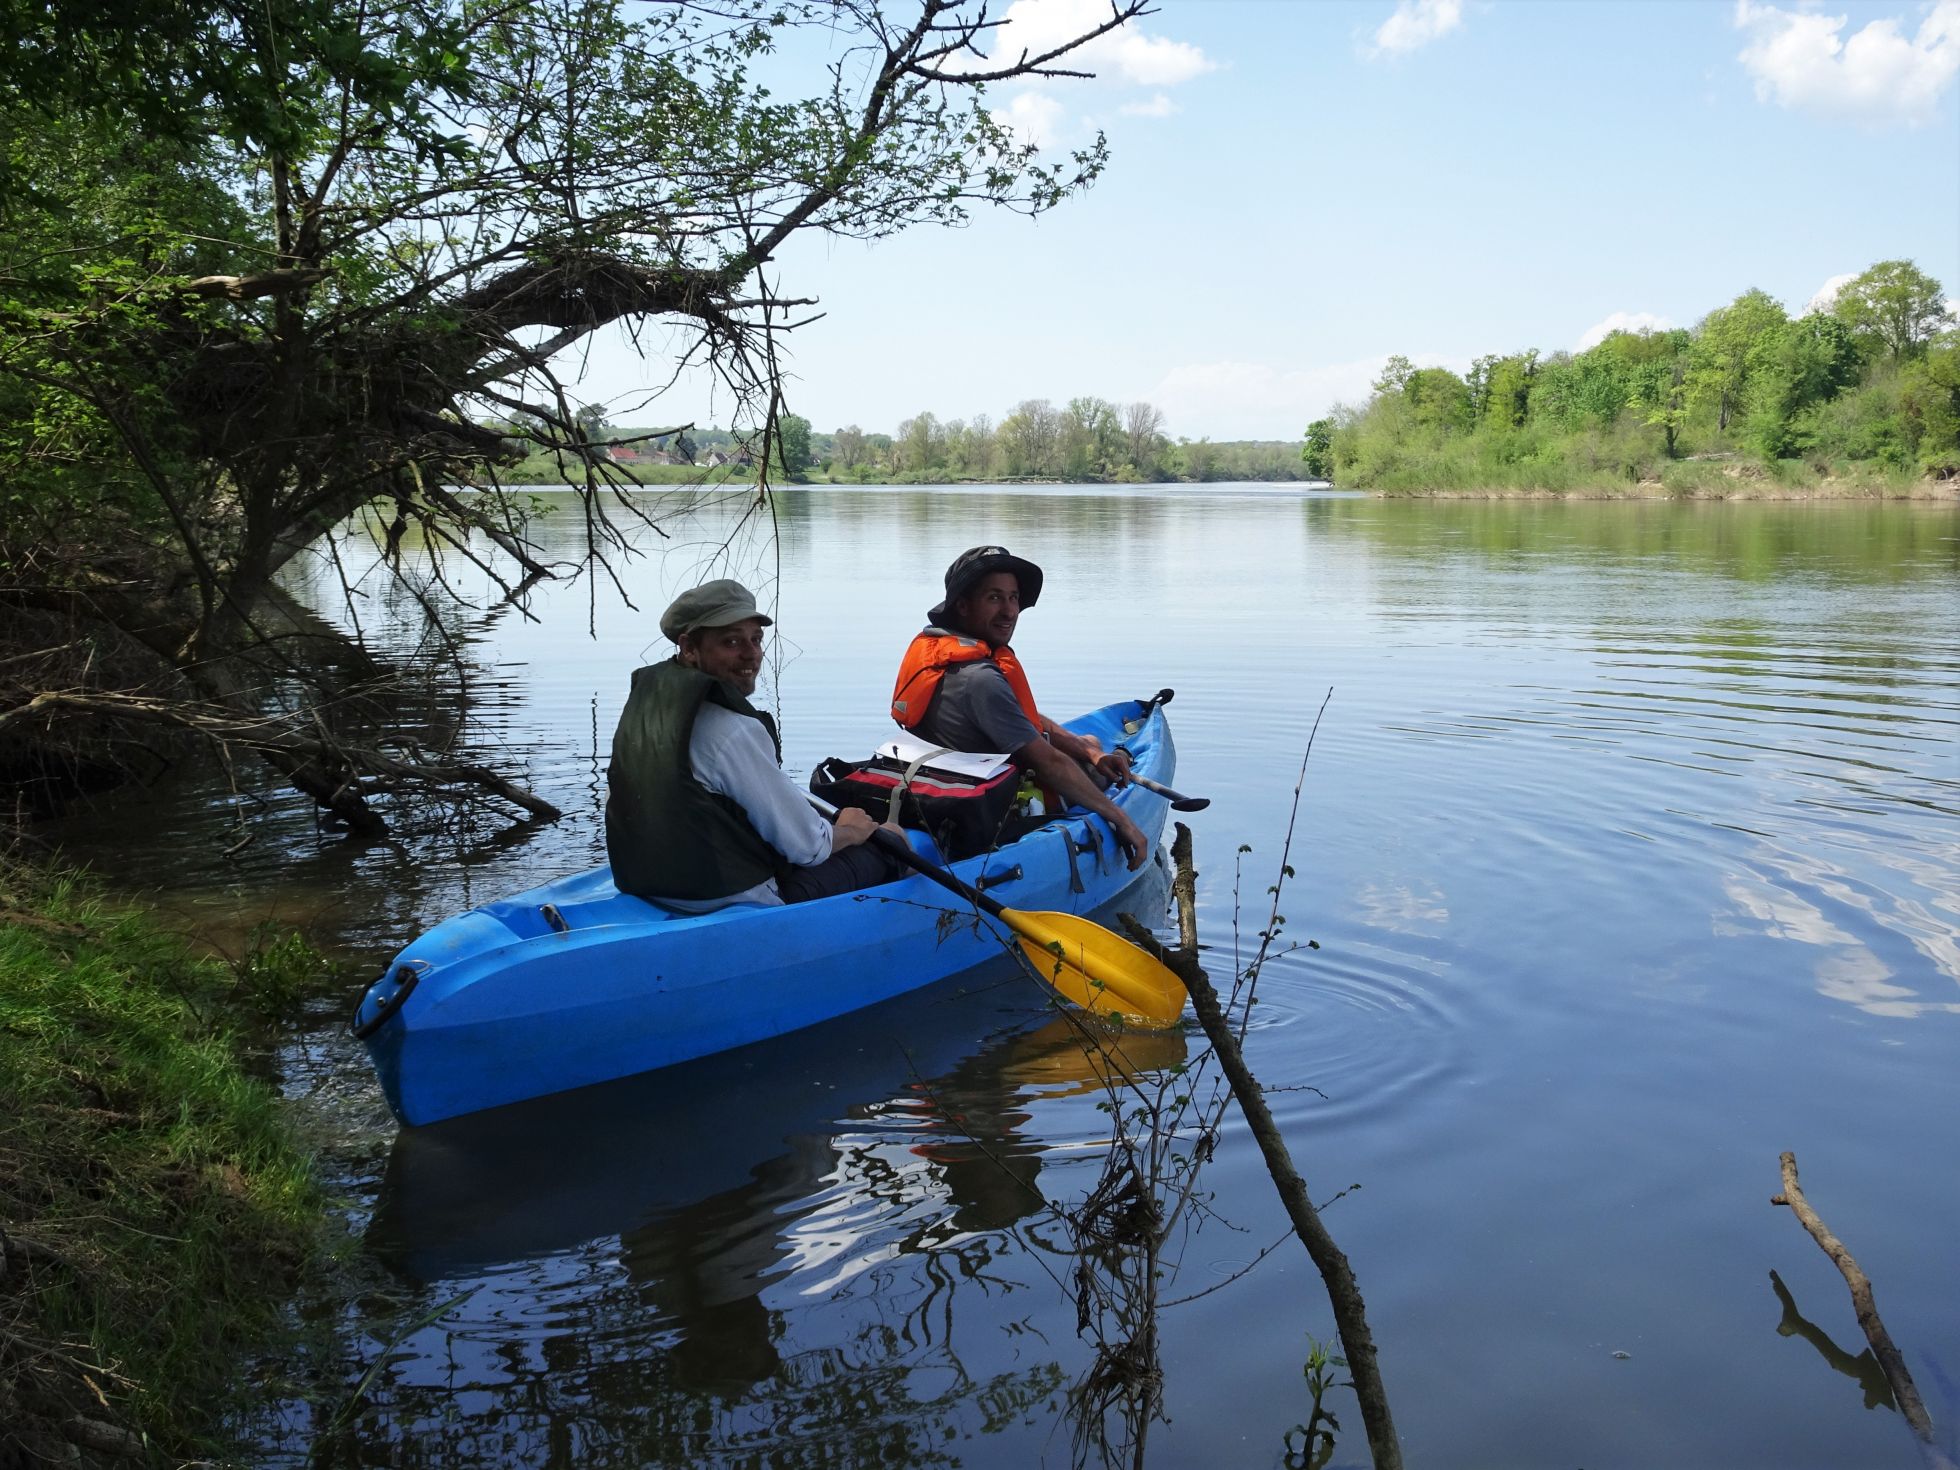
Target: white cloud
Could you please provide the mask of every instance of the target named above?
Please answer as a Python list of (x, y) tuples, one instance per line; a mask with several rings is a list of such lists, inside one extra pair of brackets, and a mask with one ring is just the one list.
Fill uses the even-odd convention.
[(1373, 54), (1406, 54), (1432, 42), (1460, 26), (1462, 19), (1462, 0), (1400, 0), (1395, 10), (1374, 34)]
[(1815, 10), (1789, 10), (1757, 0), (1736, 0), (1734, 24), (1751, 36), (1738, 58), (1754, 80), (1758, 99), (1874, 125), (1920, 125), (1933, 118), (1941, 95), (1960, 73), (1960, 0), (1937, 0), (1909, 40), (1896, 18), (1878, 18), (1844, 39), (1847, 16), (1831, 16)]
[[(1111, 74), (1136, 86), (1172, 86), (1217, 68), (1198, 46), (1143, 32), (1133, 21), (1054, 62), (1056, 66)], [(994, 43), (993, 57), (1001, 62), (1024, 53), (1037, 56), (1109, 19), (1109, 0), (1014, 0), (1003, 15)]]
[(1832, 277), (1825, 281), (1810, 298), (1804, 309), (1804, 315), (1827, 311), (1833, 306), (1842, 288), (1856, 278), (1856, 273), (1846, 272)]
[[(1187, 364), (1171, 369), (1145, 397), (1165, 412), (1168, 432), (1174, 437), (1208, 437), (1214, 440), (1301, 438), (1308, 422), (1324, 416), (1337, 401), (1359, 405), (1367, 399), (1388, 358), (1374, 357), (1310, 368), (1284, 368), (1261, 362), (1227, 361)], [(1430, 353), (1412, 358), (1420, 366), (1446, 365), (1444, 359)]]
[[(1056, 142), (1073, 126), (1061, 97), (1082, 97), (1084, 87), (1092, 88), (1108, 103), (1111, 93), (1133, 88), (1159, 88), (1151, 98), (1116, 105), (1120, 114), (1164, 118), (1179, 110), (1163, 91), (1218, 67), (1197, 45), (1145, 32), (1133, 21), (1051, 62), (1057, 67), (1094, 73), (1093, 79), (1071, 78), (1036, 79), (994, 116), (1023, 137), (1039, 144)], [(984, 62), (969, 58), (962, 63), (969, 71), (996, 67), (1023, 56), (1039, 56), (1109, 19), (1109, 0), (1013, 0), (994, 35), (992, 55)]]
[(1653, 313), (1620, 311), (1611, 314), (1585, 331), (1578, 340), (1575, 351), (1583, 352), (1597, 345), (1613, 332), (1622, 331), (1633, 333), (1670, 330), (1674, 324), (1667, 318)]
[[(1156, 86), (1175, 85), (1216, 69), (1217, 64), (1206, 57), (1201, 48), (1188, 43), (1130, 32), (1127, 27), (1115, 35), (1111, 46), (1117, 67), (1124, 78), (1139, 85)], [(1089, 48), (1092, 54), (1105, 43), (1097, 42)]]
[(1065, 110), (1059, 101), (1042, 92), (1024, 91), (1014, 96), (1006, 107), (994, 110), (992, 115), (995, 120), (1025, 141), (1040, 146), (1051, 142), (1060, 130)]

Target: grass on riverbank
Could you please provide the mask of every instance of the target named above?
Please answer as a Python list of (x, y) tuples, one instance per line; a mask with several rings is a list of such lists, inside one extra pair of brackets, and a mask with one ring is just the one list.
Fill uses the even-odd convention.
[(129, 1454), (153, 1461), (197, 1452), (234, 1393), (240, 1352), (274, 1322), (298, 1271), (321, 1241), (322, 1203), (307, 1157), (288, 1129), (269, 1085), (249, 1074), (233, 1017), (284, 990), (311, 955), (290, 942), (235, 968), (201, 957), (139, 916), (113, 913), (81, 882), (6, 864), (0, 871), (0, 1175), (0, 1464), (99, 1460)]

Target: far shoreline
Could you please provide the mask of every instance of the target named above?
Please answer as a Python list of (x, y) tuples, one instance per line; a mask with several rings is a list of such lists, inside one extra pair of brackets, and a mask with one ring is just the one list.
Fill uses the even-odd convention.
[[(1960, 478), (1874, 474), (1840, 475), (1802, 471), (1800, 477), (1786, 479), (1778, 471), (1750, 464), (1706, 467), (1711, 471), (1672, 479), (1610, 480), (1559, 487), (1540, 485), (1501, 486), (1377, 487), (1348, 486), (1322, 480), (1108, 480), (1051, 478), (911, 480), (891, 477), (834, 479), (793, 477), (771, 482), (774, 489), (819, 490), (893, 488), (920, 490), (998, 488), (1006, 490), (1080, 486), (1118, 491), (1149, 488), (1260, 485), (1380, 499), (1497, 500), (1847, 502), (1859, 501), (1960, 502)], [(664, 490), (753, 488), (754, 479), (715, 469), (695, 479), (668, 474), (655, 479), (634, 475), (622, 489)], [(509, 489), (564, 490), (583, 488), (583, 481), (504, 480)]]

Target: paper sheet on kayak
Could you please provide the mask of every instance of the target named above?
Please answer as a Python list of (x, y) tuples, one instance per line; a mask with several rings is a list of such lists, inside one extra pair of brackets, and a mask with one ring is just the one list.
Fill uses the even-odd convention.
[(924, 764), (933, 769), (978, 780), (985, 780), (1007, 769), (1012, 762), (1006, 754), (947, 751), (911, 736), (900, 736), (881, 745), (877, 754), (895, 759), (907, 765), (926, 757)]

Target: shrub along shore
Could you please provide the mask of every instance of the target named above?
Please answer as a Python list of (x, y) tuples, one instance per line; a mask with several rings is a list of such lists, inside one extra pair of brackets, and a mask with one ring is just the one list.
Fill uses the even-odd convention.
[(0, 1464), (175, 1462), (212, 1450), (220, 1416), (234, 1403), (242, 1354), (274, 1328), (295, 1284), (324, 1241), (325, 1205), (310, 1163), (270, 1085), (253, 1071), (246, 1035), (257, 1017), (290, 1002), (293, 982), (318, 962), (296, 939), (273, 945), (236, 966), (204, 957), (142, 915), (111, 910), (84, 880), (0, 864), (0, 1210)]
[(1422, 488), (1395, 488), (1370, 492), (1381, 498), (1478, 499), (1665, 499), (1710, 501), (1745, 500), (1960, 500), (1960, 479), (1855, 464), (1822, 470), (1801, 462), (1785, 461), (1768, 464), (1722, 456), (1702, 461), (1677, 461), (1652, 474), (1633, 479), (1620, 473), (1573, 471), (1548, 476), (1540, 466), (1509, 481), (1485, 468), (1469, 467), (1457, 477), (1439, 473)]

